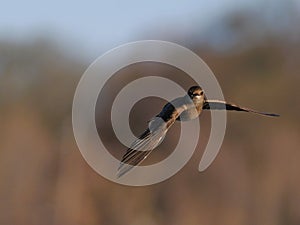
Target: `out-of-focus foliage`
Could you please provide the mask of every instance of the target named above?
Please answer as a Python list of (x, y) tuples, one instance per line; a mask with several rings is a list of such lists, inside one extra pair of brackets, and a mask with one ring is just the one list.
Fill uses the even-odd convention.
[[(221, 52), (202, 45), (195, 45), (193, 50), (203, 58), (215, 73), (223, 89), (225, 98), (233, 102), (261, 110), (278, 112), (282, 117), (275, 119), (234, 112), (228, 114), (227, 133), (220, 153), (210, 168), (202, 174), (197, 171), (197, 166), (201, 157), (209, 131), (209, 114), (206, 113), (200, 118), (204, 129), (198, 149), (191, 161), (177, 175), (162, 183), (147, 187), (127, 187), (118, 185), (108, 181), (96, 174), (86, 163), (78, 150), (73, 137), (71, 123), (71, 110), (72, 98), (77, 84), (86, 66), (67, 57), (59, 50), (47, 42), (41, 42), (33, 44), (14, 44), (6, 42), (0, 44), (0, 224), (45, 224), (69, 225), (94, 224), (123, 225), (182, 224), (262, 224), (267, 225), (292, 224), (296, 225), (300, 223), (300, 181), (299, 176), (300, 164), (299, 89), (300, 40), (296, 38), (290, 39), (288, 31), (281, 35), (262, 35), (260, 31), (259, 36), (251, 45), (242, 41)], [(173, 71), (160, 65), (151, 64), (138, 66), (132, 69), (136, 74), (151, 75), (151, 72), (167, 74)], [(151, 104), (146, 114), (145, 105), (134, 110), (137, 122), (147, 121), (153, 112), (159, 112), (162, 102), (156, 106)], [(176, 143), (178, 124), (168, 135), (167, 144), (163, 144), (154, 154), (154, 158), (168, 151), (167, 147)], [(252, 31), (236, 17), (238, 21), (230, 23), (246, 36), (250, 32), (254, 37), (257, 31)], [(109, 131), (103, 137), (111, 147), (116, 145), (116, 141)], [(106, 128), (101, 123), (101, 113), (104, 109), (99, 106), (100, 117), (97, 121), (99, 129)], [(126, 150), (118, 146), (114, 154), (120, 156)], [(104, 95), (109, 103), (112, 94), (108, 91)], [(142, 130), (145, 123), (136, 128)], [(295, 35), (293, 28), (289, 31)]]

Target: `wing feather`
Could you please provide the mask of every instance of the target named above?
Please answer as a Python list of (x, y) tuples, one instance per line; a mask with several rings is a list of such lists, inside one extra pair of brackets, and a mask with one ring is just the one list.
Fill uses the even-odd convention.
[(121, 161), (120, 165), (117, 172), (117, 176), (118, 178), (122, 176), (135, 167), (139, 165), (142, 161), (146, 159), (151, 152), (160, 144), (166, 134), (168, 130), (173, 124), (179, 116), (186, 108), (184, 98), (178, 98), (170, 103), (166, 104), (161, 112), (149, 122), (149, 127), (139, 138), (135, 140), (132, 144), (127, 150)]
[(203, 109), (208, 110), (226, 110), (241, 111), (254, 113), (267, 116), (276, 117), (280, 116), (280, 115), (272, 113), (262, 112), (257, 111), (252, 109), (241, 107), (237, 105), (229, 103), (223, 101), (215, 100), (208, 100), (204, 103), (203, 108)]
[[(147, 158), (147, 157), (153, 150), (155, 148), (160, 144), (167, 131), (167, 124), (161, 119), (157, 117), (155, 117), (150, 123), (149, 127), (139, 138), (134, 141), (123, 157), (121, 161), (120, 165), (118, 169), (117, 176), (120, 177), (127, 173), (129, 171), (136, 166), (138, 166), (141, 162)], [(156, 123), (154, 127), (151, 127), (151, 123)]]

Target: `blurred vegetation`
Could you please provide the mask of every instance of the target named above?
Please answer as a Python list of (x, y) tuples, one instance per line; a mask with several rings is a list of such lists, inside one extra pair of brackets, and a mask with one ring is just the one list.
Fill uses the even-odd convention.
[[(194, 44), (193, 50), (206, 61), (216, 75), (227, 100), (246, 106), (281, 114), (280, 119), (275, 119), (233, 112), (228, 114), (227, 133), (220, 153), (210, 168), (201, 174), (196, 170), (209, 133), (209, 113), (204, 113), (201, 119), (202, 132), (199, 147), (192, 159), (177, 175), (162, 183), (147, 187), (126, 187), (109, 182), (94, 172), (86, 163), (78, 150), (72, 133), (71, 116), (72, 99), (77, 84), (88, 63), (73, 60), (61, 50), (47, 41), (37, 41), (30, 44), (14, 43), (2, 41), (0, 45), (0, 145), (0, 224), (45, 224), (69, 225), (84, 224), (131, 225), (174, 224), (213, 224), (232, 225), (239, 224), (300, 225), (300, 181), (299, 177), (300, 143), (300, 133), (299, 118), (300, 107), (298, 93), (299, 86), (300, 40), (294, 26), (285, 28), (285, 32), (265, 30), (262, 26), (259, 31), (251, 29), (249, 16), (236, 15), (225, 21), (226, 32), (237, 32), (239, 38), (233, 42), (225, 49), (219, 49), (218, 45)], [(138, 75), (166, 74), (174, 77), (186, 87), (192, 83), (189, 79), (181, 80), (180, 71), (162, 65), (144, 64), (120, 72), (103, 93), (106, 99), (106, 104), (100, 106), (97, 119), (99, 130), (106, 129), (102, 137), (108, 145), (116, 146), (113, 153), (120, 157), (126, 149), (116, 142), (110, 127), (103, 118), (108, 115), (105, 108), (121, 86)], [(137, 132), (143, 130), (149, 118), (161, 109), (163, 102), (156, 99), (154, 106), (145, 100), (136, 106), (132, 113), (136, 121), (130, 123)], [(168, 146), (176, 144), (179, 125), (177, 124), (153, 157), (164, 157), (171, 151)], [(148, 105), (147, 113), (142, 113)]]

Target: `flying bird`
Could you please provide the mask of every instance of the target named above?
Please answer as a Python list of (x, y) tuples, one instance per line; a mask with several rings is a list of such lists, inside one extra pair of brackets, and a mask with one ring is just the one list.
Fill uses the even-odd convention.
[(191, 86), (186, 95), (175, 99), (165, 105), (160, 113), (150, 120), (147, 128), (131, 145), (123, 156), (119, 167), (117, 173), (118, 178), (122, 176), (138, 165), (147, 158), (150, 153), (160, 144), (169, 129), (175, 121), (187, 121), (195, 119), (200, 115), (203, 110), (228, 110), (249, 112), (272, 117), (276, 117), (280, 116), (277, 114), (261, 112), (254, 110), (242, 107), (222, 101), (216, 100), (208, 100), (200, 86)]

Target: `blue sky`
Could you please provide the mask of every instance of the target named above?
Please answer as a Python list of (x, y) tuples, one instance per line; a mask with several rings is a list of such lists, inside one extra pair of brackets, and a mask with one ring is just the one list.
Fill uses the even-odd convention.
[[(18, 41), (31, 40), (37, 36), (48, 37), (70, 47), (76, 48), (92, 55), (97, 54), (110, 49), (118, 45), (131, 41), (142, 39), (153, 39), (160, 38), (157, 33), (174, 31), (183, 35), (187, 31), (191, 29), (202, 29), (225, 12), (238, 8), (253, 7), (256, 1), (246, 0), (219, 0), (201, 1), (197, 0), (175, 1), (168, 0), (162, 1), (155, 0), (149, 1), (134, 0), (130, 1), (83, 1), (79, 2), (73, 1), (64, 1), (54, 0), (45, 2), (34, 0), (20, 1), (12, 0), (1, 3), (0, 24), (0, 39), (6, 39)], [(151, 35), (147, 36), (149, 30), (151, 31)]]

